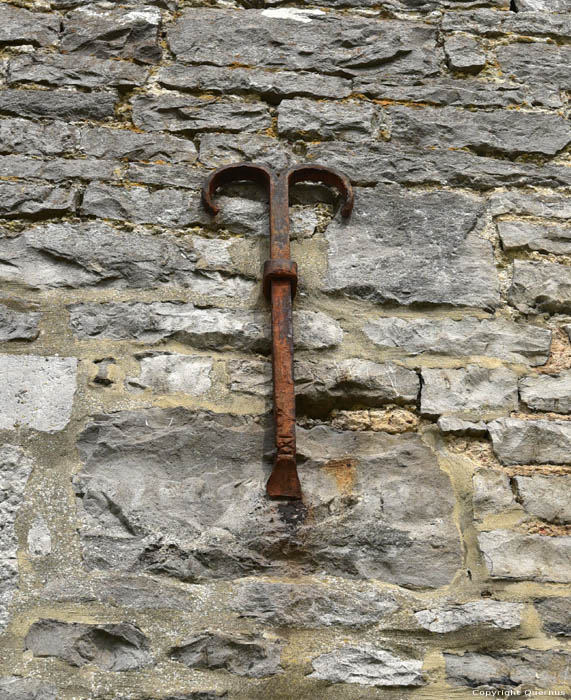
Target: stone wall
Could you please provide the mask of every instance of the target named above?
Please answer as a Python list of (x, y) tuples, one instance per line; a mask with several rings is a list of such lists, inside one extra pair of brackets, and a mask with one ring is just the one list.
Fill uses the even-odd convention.
[[(0, 398), (1, 629), (0, 696), (3, 700), (350, 700), (565, 694), (571, 666), (571, 203), (571, 128), (567, 120), (571, 87), (571, 3), (567, 0), (325, 0), (159, 0), (94, 3), (82, 0), (16, 0), (0, 6)], [(199, 189), (212, 168), (243, 159), (266, 163), (279, 170), (295, 162), (323, 163), (345, 172), (355, 185), (356, 207), (348, 221), (341, 218), (333, 190), (303, 183), (291, 191), (292, 250), (301, 272), (295, 312), (299, 466), (304, 502), (268, 501), (263, 490), (272, 463), (270, 317), (260, 284), (261, 265), (268, 256), (268, 206), (257, 186), (233, 185), (218, 194), (222, 212), (213, 219), (201, 207)]]

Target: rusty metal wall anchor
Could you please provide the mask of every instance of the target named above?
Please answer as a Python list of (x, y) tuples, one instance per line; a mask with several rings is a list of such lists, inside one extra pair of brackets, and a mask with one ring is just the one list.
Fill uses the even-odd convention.
[(271, 169), (263, 165), (242, 162), (219, 168), (210, 174), (203, 187), (202, 196), (204, 206), (213, 216), (220, 210), (213, 200), (214, 193), (220, 186), (235, 181), (253, 181), (265, 186), (269, 194), (270, 228), (270, 259), (265, 262), (263, 274), (263, 288), (265, 296), (271, 300), (274, 411), (276, 454), (274, 466), (266, 487), (269, 496), (293, 499), (300, 499), (302, 495), (296, 465), (295, 406), (293, 359), (292, 301), (297, 285), (297, 264), (290, 259), (289, 216), (289, 186), (299, 182), (313, 181), (337, 188), (343, 197), (341, 213), (346, 218), (353, 208), (353, 192), (349, 180), (342, 174), (328, 167), (316, 165), (297, 165), (278, 175)]

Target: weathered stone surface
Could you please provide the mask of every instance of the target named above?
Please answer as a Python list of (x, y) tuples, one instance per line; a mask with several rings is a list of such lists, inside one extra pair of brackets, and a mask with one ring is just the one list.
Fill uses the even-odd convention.
[(15, 340), (35, 340), (39, 334), (39, 330), (38, 326), (41, 317), (41, 313), (28, 311), (22, 312), (14, 310), (0, 303), (0, 342)]
[(45, 46), (55, 43), (58, 38), (60, 26), (60, 17), (46, 13), (32, 12), (3, 2), (2, 9), (2, 19), (0, 23), (0, 45), (8, 45), (31, 44), (38, 46)]
[(64, 158), (52, 158), (45, 160), (19, 155), (0, 156), (0, 177), (37, 178), (58, 182), (72, 180), (118, 180), (121, 171), (116, 162), (95, 160), (90, 158), (80, 158), (76, 159)]
[(548, 361), (551, 338), (551, 331), (538, 326), (518, 324), (500, 318), (480, 320), (474, 317), (468, 317), (458, 321), (450, 319), (405, 319), (388, 317), (377, 319), (366, 324), (363, 331), (375, 344), (382, 348), (399, 348), (413, 355), (425, 353), (453, 356), (491, 356), (510, 362), (519, 362), (532, 365), (543, 365)]
[(536, 224), (525, 221), (498, 221), (497, 226), (504, 250), (512, 250), (520, 248), (531, 250), (536, 250), (542, 252), (561, 254), (571, 254), (571, 228), (554, 225), (550, 223), (542, 224)]
[(158, 97), (135, 97), (132, 102), (133, 106), (133, 120), (136, 126), (149, 131), (159, 131), (184, 132), (190, 134), (212, 131), (229, 132), (229, 133), (262, 131), (271, 127), (271, 117), (268, 106), (262, 102), (251, 102), (235, 96), (198, 98), (186, 95), (162, 95)]
[(59, 213), (71, 213), (75, 211), (78, 200), (78, 193), (75, 187), (68, 188), (55, 186), (8, 182), (0, 182), (0, 215), (7, 216), (30, 215), (43, 215)]
[(399, 606), (392, 593), (378, 590), (372, 587), (356, 586), (343, 590), (339, 585), (331, 586), (304, 584), (268, 583), (258, 581), (242, 583), (232, 603), (232, 608), (239, 613), (241, 617), (253, 618), (261, 622), (275, 626), (289, 626), (307, 628), (317, 628), (338, 625), (345, 627), (363, 627), (380, 622), (383, 618), (397, 610)]
[[(449, 582), (460, 563), (460, 542), (452, 516), (454, 499), (447, 476), (439, 470), (435, 456), (415, 433), (393, 436), (383, 433), (341, 432), (322, 426), (307, 430), (298, 427), (298, 454), (305, 460), (300, 471), (306, 505), (311, 508), (312, 518), (305, 524), (305, 508), (267, 500), (264, 492), (273, 443), (272, 433), (255, 418), (176, 409), (121, 412), (97, 417), (81, 435), (78, 446), (84, 466), (74, 480), (83, 524), (82, 539), (86, 564), (91, 568), (165, 573), (189, 581), (230, 578), (256, 572), (287, 576), (291, 566), (289, 551), (295, 545), (296, 557), (293, 565), (297, 574), (323, 572), (350, 578), (375, 578), (405, 586), (434, 587)], [(420, 489), (425, 497), (420, 505), (416, 496)], [(204, 478), (214, 470), (216, 479)]]
[(548, 262), (514, 260), (514, 269), (512, 283), (509, 294), (509, 299), (520, 311), (529, 312), (571, 313), (571, 266)]
[(544, 36), (566, 40), (571, 33), (571, 19), (568, 14), (561, 14), (547, 13), (543, 11), (509, 12), (500, 13), (489, 9), (477, 9), (472, 11), (464, 12), (446, 13), (443, 18), (442, 27), (443, 31), (463, 31), (485, 36), (500, 36), (504, 34), (511, 34)]
[[(192, 692), (187, 692), (172, 694), (159, 698), (161, 700), (220, 700), (228, 697), (225, 691), (196, 691)], [(144, 699), (141, 695), (142, 700), (156, 700), (156, 696), (144, 696)], [(116, 700), (132, 700), (127, 697), (122, 697), (120, 698), (116, 698)]]
[(139, 86), (145, 82), (149, 71), (141, 66), (125, 61), (97, 59), (91, 56), (49, 54), (44, 56), (28, 54), (14, 58), (8, 64), (7, 80), (8, 84), (21, 83), (43, 83), (56, 86), (77, 85), (90, 88), (111, 86), (112, 87)]
[[(294, 158), (287, 144), (272, 137), (261, 134), (204, 134), (200, 136), (200, 160), (206, 167), (213, 168), (223, 165), (241, 161), (248, 161), (264, 163), (279, 171), (283, 171), (294, 162)], [(1, 125), (0, 121), (0, 139), (1, 137)]]
[(92, 5), (69, 12), (64, 21), (64, 30), (61, 47), (64, 52), (74, 53), (102, 58), (120, 57), (125, 58), (133, 58), (144, 63), (155, 63), (160, 60), (161, 52), (158, 42), (159, 29), (161, 18), (160, 10), (152, 7), (114, 8)]
[(270, 362), (266, 362), (248, 359), (246, 360), (230, 360), (227, 364), (227, 368), (230, 379), (230, 390), (247, 394), (254, 396), (271, 396), (272, 388), (272, 367)]
[(425, 684), (422, 673), (422, 661), (398, 656), (385, 649), (368, 644), (357, 646), (346, 646), (312, 659), (313, 672), (308, 678), (324, 679), (334, 683), (352, 683), (370, 686), (420, 686)]
[(499, 304), (498, 282), (490, 244), (472, 232), (481, 210), (479, 201), (451, 191), (437, 191), (415, 194), (393, 186), (378, 186), (372, 190), (361, 189), (357, 194), (359, 205), (353, 212), (349, 223), (336, 219), (327, 229), (329, 269), (326, 284), (327, 291), (346, 294), (380, 303), (395, 302), (404, 305), (422, 303), (493, 308)]
[(211, 388), (211, 373), (213, 366), (213, 360), (207, 357), (165, 353), (140, 358), (140, 376), (127, 378), (128, 387), (139, 389), (150, 389), (155, 392), (162, 393), (171, 393), (180, 392), (196, 396), (203, 394)]
[(571, 583), (571, 536), (545, 536), (534, 534), (527, 534), (505, 530), (493, 530), (478, 534), (478, 541), (485, 563), (492, 578), (564, 583)]
[(547, 463), (562, 464), (571, 463), (571, 422), (562, 420), (522, 420), (514, 418), (501, 418), (488, 424), (494, 451), (503, 464), (543, 464)]
[(508, 413), (518, 408), (518, 396), (517, 373), (503, 367), (492, 369), (475, 365), (468, 365), (464, 368), (452, 369), (422, 369), (423, 384), (421, 396), (421, 412), (431, 417), (451, 414), (466, 418), (490, 417)]
[(531, 11), (563, 12), (571, 12), (571, 5), (569, 0), (514, 0), (518, 12)]
[(164, 164), (130, 163), (126, 168), (126, 179), (132, 182), (170, 187), (180, 187), (195, 190), (199, 190), (202, 186), (206, 178), (206, 172), (201, 168), (189, 168), (187, 164)]
[[(24, 491), (33, 466), (31, 459), (21, 448), (5, 444), (0, 449), (0, 521), (2, 525), (0, 532), (0, 565), (1, 569), (0, 582), (0, 632), (4, 631), (9, 620), (8, 609), (18, 585), (18, 560), (17, 555), (18, 541), (15, 529), (15, 523), (24, 498)], [(2, 689), (2, 680), (0, 680), (0, 689)]]
[(521, 399), (529, 408), (542, 411), (549, 411), (566, 414), (571, 412), (571, 370), (566, 370), (555, 376), (545, 375), (534, 375), (526, 377), (520, 380), (519, 387)]
[(551, 84), (562, 89), (571, 89), (571, 78), (569, 74), (568, 67), (571, 61), (571, 47), (544, 43), (515, 43), (498, 47), (496, 54), (502, 71), (523, 82)]
[(515, 497), (510, 485), (510, 481), (506, 473), (499, 469), (494, 469), (480, 468), (475, 471), (473, 477), (473, 499), (474, 517), (481, 521), (487, 514), (496, 514), (509, 511), (517, 507)]
[(548, 219), (568, 221), (571, 216), (571, 203), (569, 197), (556, 194), (541, 193), (534, 195), (530, 193), (516, 190), (492, 193), (489, 199), (489, 210), (492, 216), (507, 214), (513, 214), (521, 216), (532, 216)]
[(559, 116), (524, 112), (512, 110), (503, 112), (474, 112), (445, 107), (440, 109), (426, 108), (421, 110), (400, 106), (387, 108), (387, 112), (392, 122), (391, 140), (424, 148), (468, 148), (479, 155), (499, 154), (513, 157), (525, 153), (535, 153), (545, 155), (555, 155), (571, 143), (571, 126)]
[(464, 628), (479, 625), (505, 630), (517, 627), (521, 624), (524, 604), (490, 600), (480, 600), (462, 604), (445, 606), (436, 608), (421, 610), (414, 614), (420, 626), (432, 632), (441, 633), (455, 632)]
[(444, 45), (445, 52), (449, 66), (454, 70), (463, 72), (476, 73), (480, 71), (486, 64), (486, 56), (475, 39), (469, 36), (460, 34), (454, 34), (446, 39)]
[(59, 700), (57, 689), (53, 684), (44, 682), (36, 679), (29, 679), (13, 676), (0, 678), (0, 691), (4, 700)]
[(536, 474), (529, 476), (515, 476), (513, 480), (516, 486), (518, 500), (529, 514), (540, 519), (558, 524), (566, 524), (571, 523), (571, 475), (545, 475)]
[(475, 422), (463, 420), (453, 416), (441, 416), (437, 422), (439, 429), (444, 433), (451, 434), (457, 436), (467, 435), (470, 436), (483, 436), (487, 434), (487, 426), (485, 422), (481, 421)]
[(399, 434), (415, 430), (419, 424), (420, 420), (416, 413), (406, 409), (390, 407), (385, 409), (349, 410), (345, 411), (335, 409), (332, 413), (331, 426), (336, 429), (366, 431), (380, 431), (392, 434)]
[(113, 115), (117, 95), (111, 91), (92, 93), (72, 92), (65, 90), (30, 90), (6, 89), (0, 91), (0, 113), (22, 117), (60, 119), (66, 121), (75, 121), (87, 119), (102, 120)]
[(52, 432), (62, 430), (66, 426), (70, 419), (76, 384), (77, 359), (70, 357), (56, 357), (25, 355), (1, 355), (0, 360), (0, 428), (10, 430), (22, 425), (39, 431)]
[(564, 598), (554, 597), (552, 598), (546, 598), (538, 600), (536, 604), (536, 608), (543, 624), (543, 628), (549, 635), (558, 636), (571, 637), (571, 610), (568, 599)]
[(36, 557), (45, 556), (51, 553), (51, 533), (45, 521), (42, 517), (37, 517), (30, 526), (27, 539), (28, 548), (28, 552), (31, 557)]
[(167, 161), (187, 163), (195, 162), (197, 156), (197, 151), (192, 141), (166, 134), (153, 134), (139, 133), (122, 129), (108, 129), (97, 127), (84, 127), (78, 130), (78, 150), (88, 155), (103, 159), (121, 159), (129, 161)]
[(209, 269), (197, 270), (198, 254), (190, 246), (179, 243), (173, 237), (145, 234), (118, 232), (106, 224), (89, 222), (82, 224), (52, 223), (29, 229), (16, 238), (0, 238), (0, 280), (16, 282), (25, 287), (44, 289), (64, 287), (74, 288), (101, 285), (107, 288), (154, 288), (166, 285), (187, 288), (199, 294), (247, 297), (254, 287), (255, 282), (238, 277), (224, 278), (218, 273)]
[(181, 90), (206, 91), (211, 94), (252, 93), (260, 94), (266, 101), (274, 101), (286, 97), (302, 96), (340, 99), (351, 95), (351, 81), (343, 78), (306, 72), (282, 71), (267, 71), (254, 68), (250, 69), (240, 68), (227, 69), (209, 65), (193, 66), (176, 64), (161, 69), (157, 77), (160, 83), (167, 87)]
[(76, 129), (62, 121), (50, 123), (35, 123), (21, 118), (5, 118), (0, 121), (0, 153), (23, 153), (33, 155), (43, 155), (54, 156), (74, 148)]
[(569, 652), (553, 650), (541, 651), (527, 649), (521, 649), (511, 652), (485, 653), (469, 652), (459, 655), (445, 653), (447, 679), (452, 685), (473, 688), (483, 688), (491, 690), (495, 688), (507, 688), (513, 691), (518, 687), (524, 685), (528, 688), (538, 689), (551, 689), (555, 686), (566, 683), (566, 678), (571, 658)]
[(364, 73), (375, 73), (386, 78), (405, 75), (414, 77), (438, 74), (441, 52), (436, 45), (436, 29), (418, 22), (380, 21), (314, 10), (304, 11), (281, 9), (249, 10), (240, 13), (239, 18), (233, 11), (213, 9), (187, 9), (168, 32), (169, 46), (181, 61), (191, 63), (202, 63), (207, 54), (209, 63), (220, 66), (229, 66), (236, 62), (250, 66), (312, 71), (349, 77)]
[(298, 138), (309, 140), (331, 140), (335, 139), (353, 141), (365, 138), (375, 138), (378, 130), (378, 116), (376, 108), (371, 103), (351, 102), (320, 102), (302, 98), (290, 100), (283, 100), (280, 104), (278, 110), (278, 133), (282, 136), (293, 139)]
[(280, 665), (281, 648), (284, 643), (280, 640), (271, 640), (255, 635), (227, 635), (206, 631), (186, 641), (179, 646), (171, 649), (170, 658), (181, 663), (190, 668), (209, 669), (224, 669), (234, 674), (258, 678), (274, 675), (283, 671)]
[(127, 671), (150, 665), (153, 661), (149, 648), (149, 641), (138, 627), (128, 622), (117, 624), (86, 624), (63, 622), (51, 619), (41, 619), (30, 627), (25, 639), (25, 648), (29, 650), (37, 657), (56, 657), (73, 666), (81, 666), (92, 663), (104, 671)]

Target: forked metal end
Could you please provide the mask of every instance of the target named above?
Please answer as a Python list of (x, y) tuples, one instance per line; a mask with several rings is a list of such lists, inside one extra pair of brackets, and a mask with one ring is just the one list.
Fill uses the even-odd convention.
[(305, 181), (319, 182), (328, 186), (336, 188), (340, 193), (343, 199), (341, 213), (343, 217), (348, 217), (353, 209), (354, 201), (354, 193), (349, 179), (344, 175), (335, 169), (319, 165), (301, 165), (294, 166), (287, 171), (288, 183), (291, 185)]
[(290, 456), (281, 456), (277, 455), (275, 463), (272, 472), (268, 480), (266, 487), (267, 494), (272, 498), (286, 498), (299, 501), (302, 497), (301, 485), (298, 477), (295, 458)]
[(268, 189), (272, 178), (272, 171), (265, 166), (244, 162), (223, 166), (213, 171), (206, 180), (202, 189), (202, 201), (205, 208), (211, 215), (215, 215), (219, 213), (220, 209), (214, 202), (214, 195), (217, 189), (222, 186), (231, 182), (240, 181), (252, 181), (260, 183)]

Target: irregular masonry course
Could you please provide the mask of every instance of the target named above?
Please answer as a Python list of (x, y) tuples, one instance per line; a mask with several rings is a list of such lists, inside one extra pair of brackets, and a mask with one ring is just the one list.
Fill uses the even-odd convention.
[(571, 370), (565, 370), (556, 375), (530, 375), (519, 380), (519, 389), (521, 400), (531, 409), (542, 411), (549, 411), (562, 414), (571, 413)]
[(524, 220), (520, 221), (498, 221), (497, 226), (503, 247), (507, 250), (515, 250), (519, 249), (534, 250), (546, 253), (565, 254), (571, 254), (571, 228), (552, 224), (551, 222), (543, 224), (536, 224)]
[(500, 418), (488, 424), (494, 452), (503, 464), (571, 464), (571, 422), (563, 420), (524, 420), (516, 418)]
[(484, 600), (417, 611), (415, 617), (419, 624), (424, 628), (432, 632), (443, 633), (455, 632), (464, 628), (476, 625), (485, 625), (489, 627), (501, 629), (512, 629), (517, 627), (522, 623), (523, 604), (491, 600)]

